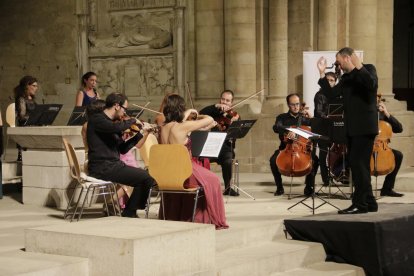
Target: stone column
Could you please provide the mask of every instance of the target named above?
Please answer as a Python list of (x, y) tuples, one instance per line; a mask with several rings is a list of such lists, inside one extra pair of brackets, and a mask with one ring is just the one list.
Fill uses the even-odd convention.
[(247, 0), (227, 0), (224, 2), (225, 50), (225, 88), (234, 90), (237, 97), (244, 97), (253, 93), (257, 90), (256, 79), (256, 71), (257, 67), (256, 63), (256, 12), (255, 1)]
[(268, 99), (279, 99), (283, 98), (287, 95), (288, 87), (288, 78), (287, 74), (288, 62), (288, 0), (276, 0), (269, 2), (269, 82)]
[(85, 72), (89, 71), (88, 50), (88, 19), (87, 21), (88, 13), (88, 1), (78, 0), (76, 2), (76, 14), (78, 17), (79, 30), (78, 35), (78, 54), (79, 76), (82, 76)]
[(318, 51), (335, 51), (338, 47), (337, 43), (337, 39), (338, 31), (337, 33), (338, 17), (338, 9), (336, 0), (319, 0), (318, 32)]
[(216, 101), (224, 87), (224, 40), (223, 17), (223, 0), (210, 0), (208, 1), (195, 1), (196, 49), (196, 63), (197, 99), (213, 99)]
[(377, 51), (377, 55), (381, 57), (376, 60), (376, 64), (380, 87), (380, 92), (384, 95), (389, 95), (390, 98), (393, 98), (392, 88), (393, 88), (392, 78), (393, 74), (393, 4), (394, 0), (382, 0), (378, 2), (378, 9), (377, 27), (378, 31), (376, 37)]
[(349, 46), (357, 50), (364, 50), (364, 63), (371, 63), (376, 64), (377, 43), (376, 45), (377, 37), (377, 0), (367, 0), (363, 1), (355, 0), (350, 0), (349, 5)]
[(176, 85), (182, 96), (184, 93), (184, 71), (185, 73), (184, 66), (184, 9), (185, 7), (183, 2), (179, 0), (176, 8), (175, 8), (174, 37), (174, 46), (176, 55), (175, 56), (175, 63), (174, 78), (176, 81)]

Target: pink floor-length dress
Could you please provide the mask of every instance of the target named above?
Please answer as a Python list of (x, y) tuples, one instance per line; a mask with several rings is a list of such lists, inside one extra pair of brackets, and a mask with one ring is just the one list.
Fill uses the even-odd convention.
[[(202, 223), (214, 224), (217, 229), (225, 229), (229, 227), (226, 222), (224, 203), (221, 188), (220, 180), (217, 175), (205, 168), (199, 165), (197, 160), (193, 159), (192, 160), (193, 173), (185, 183), (183, 187), (191, 188), (200, 186), (204, 188), (203, 197), (199, 198), (195, 215), (195, 222)], [(191, 221), (194, 203), (194, 195), (176, 194), (164, 194), (164, 201), (165, 219), (169, 220), (186, 221)], [(162, 204), (160, 210), (160, 219), (164, 219)], [(191, 148), (191, 143), (190, 141), (185, 145), (189, 148)]]

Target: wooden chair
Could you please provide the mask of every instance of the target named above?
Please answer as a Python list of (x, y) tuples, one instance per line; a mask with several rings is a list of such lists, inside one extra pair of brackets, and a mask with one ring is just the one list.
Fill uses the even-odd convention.
[[(112, 204), (114, 214), (121, 216), (121, 211), (117, 194), (115, 184), (112, 182), (102, 180), (91, 177), (82, 172), (73, 146), (63, 137), (63, 142), (68, 160), (71, 178), (76, 182), (76, 186), (71, 197), (64, 215), (64, 220), (69, 215), (71, 215), (71, 222), (78, 213), (77, 221), (79, 221), (82, 216), (89, 193), (92, 192), (90, 206), (93, 197), (103, 195), (105, 209), (107, 214), (110, 214), (108, 203), (107, 195), (109, 195), (109, 200)], [(72, 202), (75, 196), (76, 187), (81, 189), (77, 200), (76, 200), (73, 212), (69, 212), (72, 207)], [(82, 196), (84, 196), (80, 210), (78, 210), (81, 199), (82, 201)]]
[[(192, 221), (194, 221), (195, 213), (198, 200), (202, 191), (201, 187), (185, 189), (183, 183), (192, 175), (192, 164), (188, 150), (184, 145), (178, 144), (160, 144), (151, 146), (149, 162), (149, 173), (156, 181), (158, 190), (161, 195), (163, 212), (165, 215), (163, 201), (163, 193), (171, 193), (194, 194), (194, 204), (192, 217)], [(146, 217), (148, 217), (151, 197), (149, 195), (146, 210)]]
[[(12, 104), (9, 104), (6, 110), (6, 122), (9, 128), (10, 127), (15, 127), (16, 125), (16, 118), (15, 103), (10, 103)], [(4, 150), (4, 158), (6, 157), (6, 153), (8, 146), (9, 141), (9, 137), (7, 134), (6, 138), (6, 142)]]
[(154, 134), (150, 133), (147, 138), (145, 142), (139, 150), (140, 154), (141, 157), (144, 162), (146, 168), (148, 169), (149, 165), (149, 162), (150, 150), (152, 146), (158, 144), (158, 142), (157, 138)]

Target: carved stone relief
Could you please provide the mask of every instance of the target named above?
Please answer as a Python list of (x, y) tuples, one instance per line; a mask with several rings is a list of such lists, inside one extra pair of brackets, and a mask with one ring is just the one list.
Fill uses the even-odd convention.
[(167, 87), (174, 86), (174, 82), (173, 61), (172, 57), (156, 57), (137, 57), (129, 58), (91, 59), (91, 65), (92, 71), (96, 72), (98, 76), (98, 91), (101, 95), (105, 96), (113, 92), (119, 92), (124, 93), (129, 97), (142, 99), (151, 96), (159, 97), (163, 96)]
[[(177, 22), (177, 10), (182, 10), (184, 6), (177, 7), (177, 0), (109, 0), (105, 1), (89, 0), (88, 35), (88, 56), (91, 70), (96, 72), (98, 76), (98, 90), (103, 97), (112, 92), (118, 92), (125, 93), (129, 98), (140, 99), (162, 98), (167, 90), (177, 86), (176, 72), (183, 72), (182, 68), (183, 60), (177, 61), (177, 51), (183, 51), (176, 46), (184, 43), (173, 45), (174, 39), (183, 39), (183, 34), (178, 38), (174, 37), (177, 33), (177, 29), (181, 30), (185, 27), (176, 24), (184, 24), (182, 20)], [(181, 54), (179, 58), (184, 59)]]

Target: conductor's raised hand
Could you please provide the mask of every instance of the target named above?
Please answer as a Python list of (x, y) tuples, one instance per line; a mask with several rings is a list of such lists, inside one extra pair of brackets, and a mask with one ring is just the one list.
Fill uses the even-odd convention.
[(325, 72), (327, 65), (327, 61), (325, 57), (322, 56), (318, 59), (317, 63), (317, 67), (319, 71), (320, 75), (321, 78), (325, 77)]

